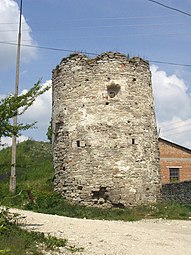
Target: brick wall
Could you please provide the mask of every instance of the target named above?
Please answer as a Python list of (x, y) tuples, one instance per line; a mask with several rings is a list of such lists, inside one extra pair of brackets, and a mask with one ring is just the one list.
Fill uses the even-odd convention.
[(163, 184), (170, 183), (170, 179), (169, 168), (179, 168), (179, 182), (190, 181), (191, 179), (191, 150), (188, 149), (170, 142), (159, 138), (160, 158), (160, 167), (161, 179)]

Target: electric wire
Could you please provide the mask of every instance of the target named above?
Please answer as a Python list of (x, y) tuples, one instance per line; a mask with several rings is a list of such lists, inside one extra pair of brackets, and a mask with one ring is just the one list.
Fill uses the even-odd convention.
[(161, 6), (169, 9), (180, 13), (188, 16), (191, 16), (191, 14), (187, 12), (180, 10), (180, 9), (169, 6), (157, 1), (153, 0), (147, 0), (147, 1), (157, 4)]
[[(153, 27), (160, 26), (164, 26), (171, 25), (175, 26), (180, 25), (186, 25), (189, 23), (166, 23), (160, 24), (154, 23), (156, 24), (151, 24), (145, 23), (147, 24), (127, 24), (111, 25), (95, 26), (85, 26), (71, 27), (67, 27), (67, 29), (83, 29), (106, 28), (123, 27), (142, 27), (155, 26)], [(13, 29), (9, 30), (0, 30), (0, 32), (11, 32), (18, 31), (18, 29)], [(50, 29), (38, 29), (34, 31), (36, 32), (41, 31), (51, 31)], [(57, 32), (63, 31), (63, 29), (61, 30), (56, 29), (52, 29), (52, 31), (56, 31)], [(29, 31), (28, 29), (23, 29), (22, 32)]]
[[(83, 54), (92, 55), (96, 56), (100, 54), (93, 52), (89, 52), (83, 51), (73, 50), (58, 48), (42, 46), (35, 45), (29, 44), (21, 44), (21, 46), (26, 47), (42, 49), (54, 51), (66, 52), (70, 52), (73, 53), (79, 52)], [(147, 59), (147, 61), (151, 62), (152, 63), (156, 63), (172, 65), (187, 67), (191, 67), (191, 64), (186, 64), (171, 62), (160, 61)], [(6, 42), (0, 41), (0, 44), (11, 45), (15, 46), (17, 45), (16, 43)]]
[[(166, 18), (177, 17), (177, 15), (153, 15), (151, 16), (137, 16), (121, 17), (107, 17), (103, 18), (105, 17), (91, 18), (80, 18), (66, 19), (62, 19), (62, 21), (66, 21), (70, 20), (75, 21), (86, 21), (95, 20), (93, 21), (98, 20), (120, 20), (137, 19), (142, 19), (147, 18), (145, 19), (158, 18)], [(2, 23), (2, 25), (6, 25), (13, 24), (18, 25), (18, 22), (0, 22), (0, 26)], [(37, 22), (33, 22), (33, 24), (38, 24)], [(43, 23), (42, 21), (41, 23)]]
[(191, 132), (191, 129), (189, 129), (182, 131), (168, 134), (165, 134), (165, 136), (171, 136), (179, 134), (182, 134), (186, 132)]
[(191, 118), (186, 119), (177, 121), (174, 121), (169, 124), (160, 126), (160, 128), (168, 127), (169, 126), (179, 123), (187, 121), (191, 121)]
[(102, 35), (94, 36), (96, 35), (91, 36), (87, 36), (75, 37), (65, 38), (65, 40), (71, 40), (88, 39), (92, 39), (97, 38), (101, 39), (106, 38), (128, 38), (132, 36), (159, 36), (163, 35), (166, 36), (171, 35), (169, 36), (185, 35), (190, 35), (190, 33), (186, 32), (175, 32), (171, 33), (140, 33), (124, 35), (120, 36), (122, 35)]
[(182, 128), (186, 126), (190, 126), (189, 125), (191, 126), (191, 123), (188, 123), (181, 125), (177, 127), (173, 127), (168, 129), (162, 129), (161, 127), (162, 132), (166, 132), (165, 133), (167, 132), (168, 134), (169, 131), (178, 129)]

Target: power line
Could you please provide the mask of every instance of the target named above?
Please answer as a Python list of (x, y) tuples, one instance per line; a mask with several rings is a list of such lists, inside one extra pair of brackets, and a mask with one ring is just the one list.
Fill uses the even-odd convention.
[(162, 131), (166, 133), (167, 132), (168, 134), (169, 131), (179, 129), (183, 127), (188, 126), (190, 125), (191, 127), (191, 123), (186, 123), (177, 127), (167, 128), (169, 129), (163, 129), (161, 128)]
[(178, 32), (175, 32), (171, 33), (143, 33), (131, 34), (119, 36), (115, 35), (104, 35), (98, 36), (100, 35), (96, 36), (95, 35), (93, 36), (87, 36), (77, 37), (65, 38), (65, 40), (73, 40), (86, 39), (101, 38), (99, 39), (106, 38), (129, 38), (131, 36), (159, 36), (163, 35), (167, 36), (168, 35), (172, 36), (183, 35), (189, 35), (191, 34), (187, 32), (183, 32), (177, 33)]
[[(0, 32), (18, 32), (18, 28), (17, 30), (15, 29), (13, 30), (0, 30)], [(22, 32), (28, 31), (30, 30), (24, 29), (26, 30), (22, 30)]]
[[(84, 54), (93, 55), (99, 55), (96, 53), (88, 52), (84, 51), (70, 50), (66, 49), (58, 48), (49, 47), (41, 46), (26, 44), (21, 44), (21, 46), (26, 47), (35, 48), (49, 50), (55, 51), (70, 52), (74, 53), (79, 52)], [(17, 45), (16, 43), (4, 42), (0, 41), (0, 44), (11, 45), (15, 46)]]
[[(42, 49), (55, 51), (68, 52), (74, 53), (79, 52), (83, 54), (92, 55), (93, 55), (97, 56), (98, 54), (99, 53), (91, 52), (81, 51), (73, 50), (58, 48), (42, 46), (27, 44), (21, 44), (21, 46), (26, 47)], [(171, 65), (182, 66), (187, 67), (191, 67), (191, 64), (186, 64), (170, 62), (160, 61), (147, 59), (147, 61), (151, 62), (152, 63), (166, 64)], [(11, 45), (15, 46), (17, 45), (16, 43), (6, 42), (0, 41), (0, 44)]]
[(177, 121), (170, 122), (172, 123), (170, 124), (169, 124), (161, 126), (161, 128), (167, 127), (173, 125), (177, 123), (188, 121), (190, 121), (191, 119), (191, 118), (186, 119)]
[[(154, 16), (137, 16), (121, 17), (107, 17), (103, 18), (105, 17), (95, 18), (78, 18), (74, 19), (76, 18), (70, 19), (62, 19), (62, 21), (66, 21), (70, 20), (75, 21), (80, 21), (95, 20), (93, 21), (98, 20), (120, 20), (137, 19), (142, 19), (147, 18), (145, 19), (156, 18), (162, 18), (177, 17), (176, 15), (156, 15)], [(13, 24), (18, 25), (18, 22), (0, 22), (0, 26), (2, 23), (2, 25), (6, 25)], [(37, 22), (33, 22), (33, 24), (38, 24)]]
[(148, 19), (153, 18), (161, 18), (168, 17), (166, 18), (172, 17), (176, 17), (176, 15), (158, 15), (154, 16), (137, 16), (121, 17), (107, 17), (103, 18), (105, 17), (95, 18), (88, 18), (90, 19), (85, 18), (71, 19), (74, 21), (80, 21), (95, 20), (119, 20), (134, 19), (139, 19), (150, 18)]
[[(85, 26), (69, 27), (66, 28), (70, 29), (84, 29), (101, 28), (106, 28), (123, 27), (140, 27), (157, 26), (164, 26), (171, 25), (175, 26), (180, 25), (186, 25), (189, 23), (168, 23), (160, 24), (154, 23), (156, 24), (127, 24), (111, 25), (95, 26)], [(14, 29), (10, 30), (0, 30), (0, 32), (11, 32), (18, 31), (18, 29)], [(35, 30), (35, 32), (40, 31), (50, 31), (48, 32), (52, 31), (49, 29), (39, 29)], [(51, 30), (55, 32), (56, 31), (60, 32), (58, 31), (64, 31), (62, 30), (53, 29)], [(22, 32), (25, 31), (30, 31), (27, 29), (23, 29)]]
[(146, 1), (152, 2), (159, 5), (169, 9), (180, 13), (188, 16), (191, 16), (191, 14), (176, 8), (169, 6), (166, 5), (161, 3), (161, 2), (156, 1), (152, 0), (148, 0)]
[(170, 62), (159, 61), (151, 60), (147, 60), (152, 63), (164, 64), (177, 66), (190, 67), (191, 67), (191, 64), (185, 64)]
[(171, 136), (179, 134), (182, 134), (186, 132), (191, 132), (191, 129), (187, 129), (187, 130), (182, 131), (169, 134), (164, 135), (167, 136)]

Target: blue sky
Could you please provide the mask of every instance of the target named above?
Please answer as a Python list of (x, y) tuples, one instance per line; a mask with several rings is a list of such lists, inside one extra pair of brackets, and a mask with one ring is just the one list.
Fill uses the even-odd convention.
[[(107, 51), (117, 51), (151, 60), (187, 64), (191, 64), (190, 46), (191, 42), (191, 17), (179, 13), (162, 7), (146, 0), (44, 0), (23, 0), (23, 20), (22, 43), (24, 44), (69, 50), (92, 52), (98, 54)], [(191, 67), (177, 66), (150, 62), (153, 79), (153, 88), (158, 126), (163, 137), (191, 148), (191, 134), (189, 130), (191, 122)], [(15, 76), (16, 46), (2, 44), (6, 42), (16, 43), (17, 39), (18, 19), (18, 5), (21, 1), (7, 0), (0, 0), (0, 97), (14, 91)], [(26, 47), (22, 47), (20, 74), (20, 92), (31, 87), (41, 77), (43, 83), (51, 79), (52, 69), (69, 53), (64, 51), (57, 51)], [(21, 120), (30, 122), (34, 120), (38, 121), (37, 129), (26, 132), (22, 135), (40, 140), (45, 140), (47, 126), (50, 118), (51, 106), (51, 92), (44, 94)], [(162, 3), (191, 13), (191, 4), (189, 0), (159, 0)]]

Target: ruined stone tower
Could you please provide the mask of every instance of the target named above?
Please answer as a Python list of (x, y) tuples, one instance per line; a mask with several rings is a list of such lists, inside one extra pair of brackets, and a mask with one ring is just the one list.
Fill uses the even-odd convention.
[(53, 153), (55, 173), (55, 190), (60, 193), (68, 200), (90, 206), (109, 206), (122, 207), (155, 202), (160, 189), (159, 164), (159, 156), (156, 124), (154, 111), (150, 71), (148, 62), (138, 57), (130, 59), (123, 54), (107, 52), (91, 60), (83, 54), (75, 54), (63, 59), (53, 72), (53, 145)]

